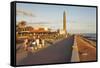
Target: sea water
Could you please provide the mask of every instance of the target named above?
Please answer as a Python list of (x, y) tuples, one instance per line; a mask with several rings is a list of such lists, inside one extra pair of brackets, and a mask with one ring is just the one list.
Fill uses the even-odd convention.
[(91, 40), (96, 41), (97, 39), (97, 34), (95, 33), (86, 33), (82, 34), (83, 36)]

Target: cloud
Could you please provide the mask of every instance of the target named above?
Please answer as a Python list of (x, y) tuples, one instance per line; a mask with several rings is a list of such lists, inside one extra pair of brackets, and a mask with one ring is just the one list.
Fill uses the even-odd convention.
[(34, 14), (32, 14), (34, 13), (28, 10), (22, 9), (18, 9), (16, 10), (17, 14), (18, 15), (22, 15), (35, 17), (37, 15)]

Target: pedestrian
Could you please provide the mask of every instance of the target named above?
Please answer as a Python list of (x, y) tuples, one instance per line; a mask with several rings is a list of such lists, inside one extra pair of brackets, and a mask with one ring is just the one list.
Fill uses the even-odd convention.
[(28, 44), (28, 39), (25, 39), (24, 42), (24, 50), (27, 50)]

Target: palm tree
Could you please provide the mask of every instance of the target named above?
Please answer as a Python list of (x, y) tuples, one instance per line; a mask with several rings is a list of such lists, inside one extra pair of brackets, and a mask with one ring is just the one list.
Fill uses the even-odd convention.
[(18, 27), (23, 28), (26, 26), (26, 21), (21, 21), (20, 23), (19, 21)]

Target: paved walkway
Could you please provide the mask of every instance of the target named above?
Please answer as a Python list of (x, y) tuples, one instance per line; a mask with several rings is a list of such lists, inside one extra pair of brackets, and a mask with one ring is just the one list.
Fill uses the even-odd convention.
[(72, 36), (70, 37), (65, 39), (54, 44), (53, 44), (50, 46), (38, 52), (34, 53), (28, 53), (27, 57), (20, 61), (17, 65), (22, 65), (37, 64), (43, 64), (54, 63), (58, 63), (71, 62), (72, 51), (72, 47), (74, 42), (74, 36)]
[[(78, 51), (79, 51), (79, 57), (80, 57), (80, 61), (96, 61), (96, 46), (94, 47), (94, 45), (93, 45), (89, 42), (85, 40), (84, 40), (84, 37), (81, 37), (81, 36), (76, 36), (76, 42), (77, 42)], [(86, 38), (85, 38), (86, 39)], [(95, 45), (96, 45), (96, 44)]]

